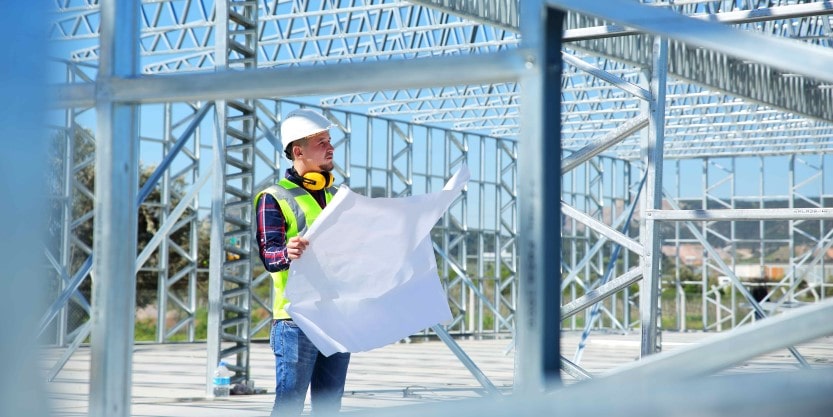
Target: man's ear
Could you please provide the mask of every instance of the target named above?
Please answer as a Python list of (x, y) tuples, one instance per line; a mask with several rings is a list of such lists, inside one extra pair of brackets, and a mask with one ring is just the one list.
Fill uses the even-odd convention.
[(292, 146), (292, 150), (293, 160), (297, 159), (299, 156), (303, 155), (303, 151), (301, 146), (296, 144)]

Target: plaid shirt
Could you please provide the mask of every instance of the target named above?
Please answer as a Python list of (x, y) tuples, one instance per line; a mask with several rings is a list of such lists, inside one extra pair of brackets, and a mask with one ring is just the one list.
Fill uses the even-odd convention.
[[(256, 209), (257, 230), (256, 237), (258, 244), (260, 257), (266, 270), (270, 272), (276, 272), (287, 269), (291, 261), (288, 256), (286, 245), (286, 222), (278, 204), (274, 197), (267, 193), (260, 198)], [(316, 200), (323, 209), (326, 205), (325, 192), (307, 190)], [(287, 170), (285, 177), (300, 186), (301, 182), (292, 170)]]

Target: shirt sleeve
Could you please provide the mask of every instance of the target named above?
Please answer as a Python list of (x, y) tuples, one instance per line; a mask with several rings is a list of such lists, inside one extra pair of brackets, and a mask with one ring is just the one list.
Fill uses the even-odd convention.
[(256, 237), (258, 244), (260, 258), (266, 270), (270, 272), (276, 272), (287, 269), (291, 261), (288, 256), (288, 252), (286, 246), (286, 225), (285, 220), (278, 204), (274, 197), (265, 192), (258, 202), (256, 210), (257, 224)]

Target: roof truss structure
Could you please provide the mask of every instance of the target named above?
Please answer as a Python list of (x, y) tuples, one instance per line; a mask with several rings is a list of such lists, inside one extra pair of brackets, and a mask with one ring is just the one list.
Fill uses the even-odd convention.
[[(830, 83), (775, 69), (765, 64), (734, 58), (724, 54), (672, 40), (669, 44), (666, 149), (666, 158), (686, 158), (690, 157), (830, 152), (831, 124), (833, 120), (833, 87)], [(829, 2), (796, 3), (791, 1), (775, 2), (736, 1), (656, 2), (643, 1), (649, 5), (668, 8), (676, 12), (701, 19), (735, 25), (738, 29), (791, 39), (826, 48), (832, 47), (831, 16), (833, 5)], [(583, 54), (576, 54), (607, 72), (620, 75), (621, 67), (628, 65), (630, 78), (650, 67), (653, 59), (650, 48), (640, 47), (651, 43), (649, 35), (586, 15), (568, 11), (564, 41)], [(564, 106), (563, 147), (568, 151), (577, 149), (589, 140), (587, 132), (609, 132), (638, 111), (634, 102), (610, 96), (617, 94), (582, 72), (573, 73), (568, 66), (565, 70), (562, 102)], [(416, 0), (422, 4), (432, 4), (444, 10), (452, 10), (471, 19), (518, 31), (518, 3), (513, 0), (486, 4), (452, 0)], [(633, 137), (611, 151), (615, 156), (631, 160), (638, 158), (638, 142)], [(584, 106), (577, 106), (570, 96), (571, 82), (584, 87), (580, 94), (592, 96)], [(576, 109), (582, 107), (596, 117), (595, 123), (588, 123), (589, 114)]]
[[(833, 84), (673, 40), (668, 49), (667, 158), (798, 153), (829, 153), (833, 149)], [(440, 55), (458, 56), (516, 49), (519, 44), (517, 1), (479, 2), (448, 0), (418, 0), (410, 2), (320, 1), (283, 0), (260, 3), (257, 67), (317, 66), (329, 63), (401, 60)], [(563, 150), (576, 151), (598, 136), (608, 134), (638, 113), (638, 100), (598, 75), (608, 74), (636, 85), (642, 72), (649, 70), (652, 60), (649, 35), (589, 16), (571, 12), (567, 13), (564, 54), (577, 59), (566, 61), (563, 80)], [(461, 85), (435, 89), (397, 90), (321, 97), (319, 105), (511, 139), (518, 136), (518, 86), (512, 82), (499, 84)], [(142, 67), (145, 74), (213, 71), (215, 63), (213, 36), (214, 7), (210, 0), (143, 1), (141, 45)], [(833, 3), (827, 1), (804, 3), (785, 0), (773, 2), (741, 1), (643, 2), (700, 19), (723, 22), (740, 30), (793, 40), (823, 48), (833, 47)], [(60, 17), (54, 21), (52, 37), (63, 42), (95, 39), (98, 28), (98, 3), (90, 0), (55, 1)], [(607, 150), (606, 155), (632, 160), (637, 157), (638, 139), (634, 136)], [(72, 50), (72, 61), (94, 64), (98, 55), (98, 44)], [(595, 75), (569, 64), (580, 60), (599, 70)], [(731, 146), (710, 146), (728, 139)]]

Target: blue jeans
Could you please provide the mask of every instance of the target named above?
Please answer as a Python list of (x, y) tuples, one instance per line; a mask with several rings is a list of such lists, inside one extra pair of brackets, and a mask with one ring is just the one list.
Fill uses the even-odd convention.
[(290, 320), (278, 320), (273, 323), (270, 336), (270, 345), (275, 356), (276, 370), (276, 392), (272, 416), (295, 416), (302, 413), (307, 390), (311, 385), (311, 404), (313, 414), (333, 414), (339, 412), (350, 357), (350, 353), (337, 353), (327, 357), (321, 354), (298, 326)]

